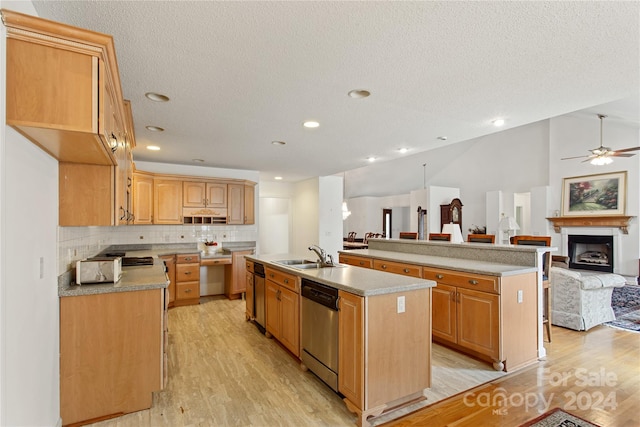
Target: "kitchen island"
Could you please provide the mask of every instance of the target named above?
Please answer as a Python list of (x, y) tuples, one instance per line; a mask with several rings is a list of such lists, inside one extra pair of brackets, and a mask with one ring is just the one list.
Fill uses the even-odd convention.
[(275, 337), (295, 357), (300, 359), (300, 336), (302, 328), (300, 312), (301, 302), (300, 289), (302, 278), (338, 289), (338, 391), (343, 395), (346, 406), (358, 416), (357, 425), (368, 426), (371, 418), (425, 398), (423, 391), (431, 386), (431, 293), (434, 281), (400, 276), (343, 265), (333, 267), (301, 269), (281, 264), (277, 261), (289, 259), (314, 259), (309, 257), (285, 254), (264, 256), (246, 255), (247, 261), (265, 265), (267, 295), (266, 300), (267, 334)]

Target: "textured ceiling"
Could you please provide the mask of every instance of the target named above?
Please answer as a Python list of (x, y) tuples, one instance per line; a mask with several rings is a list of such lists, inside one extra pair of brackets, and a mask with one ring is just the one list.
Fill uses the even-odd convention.
[[(40, 17), (114, 35), (124, 96), (132, 102), (137, 142), (134, 160), (194, 165), (193, 159), (203, 159), (205, 166), (258, 170), (266, 181), (278, 174), (290, 182), (309, 177), (328, 175), (365, 166), (368, 155), (384, 161), (400, 158), (399, 147), (410, 148), (404, 156), (496, 132), (490, 121), (498, 117), (506, 118), (505, 129), (629, 97), (636, 100), (614, 112), (600, 111), (616, 119), (638, 122), (640, 2), (347, 2), (33, 1)], [(143, 96), (149, 90), (170, 96), (170, 103), (154, 103)], [(373, 94), (367, 99), (352, 99), (346, 95), (350, 89), (367, 89)], [(302, 122), (311, 119), (321, 122), (318, 129), (303, 129)], [(164, 133), (153, 133), (145, 129), (146, 124), (166, 128)], [(154, 153), (144, 148), (151, 143), (162, 148)], [(284, 146), (271, 145), (272, 140), (286, 141)], [(447, 142), (436, 139), (446, 135)]]

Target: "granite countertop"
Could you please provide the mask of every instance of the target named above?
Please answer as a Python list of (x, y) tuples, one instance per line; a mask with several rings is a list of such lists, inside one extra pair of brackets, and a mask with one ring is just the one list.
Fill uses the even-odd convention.
[(512, 265), (483, 261), (427, 255), (388, 251), (365, 249), (356, 250), (339, 251), (339, 253), (347, 255), (357, 255), (391, 261), (402, 262), (429, 267), (449, 269), (469, 273), (503, 277), (516, 275), (533, 272), (537, 272), (537, 268), (533, 266)]
[(164, 265), (162, 261), (157, 260), (152, 266), (141, 266), (123, 267), (121, 279), (116, 283), (92, 284), (79, 285), (66, 283), (59, 284), (59, 297), (103, 294), (107, 293), (137, 291), (153, 289), (166, 288), (169, 282), (164, 269)]
[(353, 294), (366, 297), (370, 296), (403, 292), (426, 288), (435, 287), (437, 282), (429, 280), (388, 273), (375, 270), (340, 264), (338, 266), (307, 270), (298, 269), (275, 263), (273, 261), (289, 259), (307, 259), (312, 260), (316, 257), (307, 255), (283, 254), (281, 255), (245, 255), (247, 259), (263, 263), (267, 266), (274, 267), (301, 277), (313, 280)]

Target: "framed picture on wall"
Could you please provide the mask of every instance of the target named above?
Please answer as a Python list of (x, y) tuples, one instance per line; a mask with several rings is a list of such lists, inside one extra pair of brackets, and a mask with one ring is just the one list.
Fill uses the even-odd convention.
[(626, 171), (617, 172), (583, 176), (563, 178), (562, 205), (562, 216), (588, 216), (621, 215), (625, 215), (626, 189)]

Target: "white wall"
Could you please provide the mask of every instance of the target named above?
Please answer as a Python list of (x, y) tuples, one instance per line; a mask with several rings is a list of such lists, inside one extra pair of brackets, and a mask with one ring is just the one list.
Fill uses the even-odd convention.
[[(59, 421), (59, 334), (56, 255), (57, 242), (58, 170), (56, 161), (5, 124), (5, 27), (1, 26), (0, 53), (0, 97), (3, 101), (0, 108), (0, 426), (55, 426)], [(0, 1), (0, 7), (35, 15), (31, 2), (12, 2)]]
[(338, 262), (338, 251), (343, 249), (343, 222), (341, 210), (341, 206), (343, 198), (343, 178), (336, 176), (325, 176), (319, 178), (319, 192), (318, 196), (319, 200), (318, 210), (319, 234), (318, 238), (319, 246), (325, 250), (327, 254), (331, 254), (334, 260)]
[(293, 209), (292, 218), (293, 222), (292, 233), (292, 253), (296, 254), (305, 255), (309, 253), (308, 248), (311, 244), (319, 244), (319, 178), (314, 178), (296, 183), (294, 187)]
[[(549, 181), (552, 204), (550, 211), (561, 210), (562, 178), (621, 171), (627, 171), (626, 215), (636, 216), (631, 222), (626, 235), (621, 235), (621, 244), (624, 257), (620, 265), (620, 274), (637, 275), (640, 252), (638, 217), (640, 210), (640, 155), (628, 158), (617, 158), (609, 165), (595, 166), (587, 162), (583, 163), (579, 159), (562, 161), (561, 158), (589, 154), (588, 150), (600, 145), (600, 120), (596, 117), (575, 114), (557, 117), (550, 120), (550, 159)], [(610, 117), (603, 122), (603, 144), (614, 149), (640, 146), (640, 134), (638, 128), (618, 122)], [(553, 245), (561, 245), (561, 235), (553, 232), (551, 227)]]

